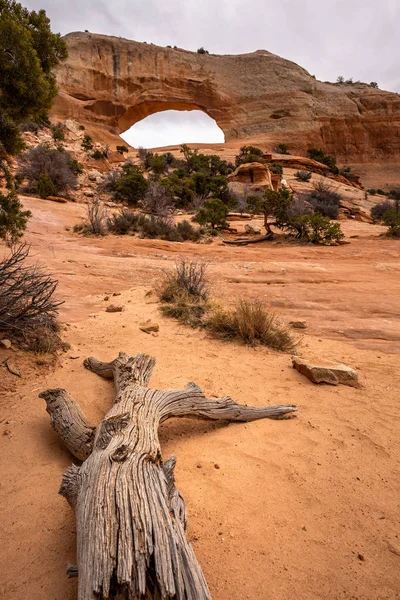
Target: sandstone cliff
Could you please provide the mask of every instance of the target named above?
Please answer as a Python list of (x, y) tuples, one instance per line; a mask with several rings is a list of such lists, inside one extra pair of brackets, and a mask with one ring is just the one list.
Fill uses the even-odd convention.
[(247, 55), (207, 55), (88, 33), (72, 33), (66, 36), (70, 59), (56, 71), (60, 90), (52, 115), (62, 118), (72, 117), (81, 123), (104, 128), (114, 134), (119, 134), (148, 115), (159, 111), (171, 109), (185, 110), (200, 109), (213, 118), (224, 132), (227, 142), (237, 140), (262, 144), (266, 150), (280, 142), (289, 144), (293, 153), (304, 154), (308, 147), (317, 146), (334, 155), (341, 162), (384, 162), (400, 163), (400, 95), (374, 89), (364, 84), (333, 84), (319, 82), (305, 70), (294, 63), (262, 50)]

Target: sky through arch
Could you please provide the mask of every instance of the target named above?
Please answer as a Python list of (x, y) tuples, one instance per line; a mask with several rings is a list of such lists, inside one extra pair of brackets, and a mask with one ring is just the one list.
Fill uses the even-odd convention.
[(214, 120), (205, 113), (199, 110), (188, 111), (166, 110), (167, 111), (158, 112), (143, 119), (121, 134), (121, 137), (132, 146), (139, 147), (152, 148), (190, 143), (224, 143), (224, 133), (218, 126)]

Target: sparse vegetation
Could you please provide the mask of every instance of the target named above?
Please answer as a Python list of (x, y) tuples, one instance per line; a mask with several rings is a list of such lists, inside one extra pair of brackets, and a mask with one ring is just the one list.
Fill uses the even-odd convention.
[(392, 200), (386, 200), (374, 206), (371, 210), (371, 215), (376, 221), (380, 221), (388, 227), (387, 234), (392, 237), (400, 238), (400, 192), (394, 190), (389, 194), (392, 196)]
[(256, 300), (239, 299), (233, 309), (226, 309), (213, 305), (210, 300), (210, 291), (206, 276), (207, 270), (206, 263), (198, 261), (180, 260), (172, 272), (166, 274), (162, 281), (156, 286), (155, 291), (161, 304), (160, 309), (163, 314), (193, 327), (202, 327), (212, 336), (227, 340), (236, 340), (253, 346), (259, 344), (267, 346), (275, 350), (287, 352), (293, 351), (296, 345), (296, 341), (288, 329), (279, 323), (275, 315), (262, 303)]
[(107, 208), (99, 198), (93, 198), (88, 202), (86, 212), (86, 218), (82, 223), (74, 226), (74, 232), (83, 234), (84, 235), (94, 235), (101, 236), (106, 235), (107, 231), (108, 216), (108, 212)]
[(83, 137), (81, 144), (82, 148), (87, 152), (90, 152), (93, 148), (93, 141), (90, 135), (86, 134)]
[(61, 123), (57, 123), (56, 125), (52, 125), (51, 128), (52, 136), (54, 141), (57, 142), (61, 142), (65, 141), (65, 137), (63, 124)]
[(307, 182), (309, 182), (310, 181), (312, 177), (312, 173), (310, 171), (304, 170), (300, 170), (295, 173), (295, 178), (300, 181)]
[(183, 323), (194, 327), (201, 326), (203, 317), (210, 308), (208, 300), (209, 296), (209, 292), (206, 274), (207, 268), (207, 264), (200, 261), (191, 261), (183, 259), (175, 265), (175, 269), (171, 272), (166, 274), (163, 279), (156, 287), (155, 291), (161, 303), (160, 309), (163, 314), (176, 319)]
[(268, 165), (268, 167), (271, 173), (280, 175), (281, 177), (283, 174), (283, 168), (281, 164), (275, 162)]
[(126, 154), (129, 150), (127, 146), (123, 145), (118, 145), (117, 144), (116, 149), (122, 156), (125, 152)]
[(235, 164), (237, 168), (240, 164), (244, 164), (254, 162), (262, 162), (261, 160), (263, 155), (263, 151), (261, 149), (254, 146), (244, 146), (240, 148), (240, 152), (235, 159)]
[(178, 242), (191, 241), (196, 242), (200, 239), (201, 235), (199, 230), (194, 228), (189, 222), (185, 220), (180, 222), (175, 225), (168, 217), (162, 216), (148, 216), (126, 209), (124, 209), (118, 213), (111, 216), (108, 220), (108, 228), (110, 232), (119, 235), (125, 235), (139, 233), (143, 238), (162, 239), (167, 241)]
[(22, 237), (26, 228), (27, 222), (31, 215), (30, 211), (25, 211), (22, 209), (22, 205), (15, 191), (11, 190), (6, 194), (0, 193), (0, 239), (4, 240), (8, 246), (12, 246)]
[(306, 195), (306, 201), (308, 201), (316, 213), (317, 212), (324, 216), (335, 220), (338, 216), (341, 198), (341, 195), (336, 191), (335, 191), (331, 185), (323, 180), (319, 180), (314, 183), (314, 188), (310, 193)]
[[(41, 197), (62, 193), (77, 186), (77, 179), (75, 174), (71, 167), (71, 157), (69, 153), (61, 148), (55, 149), (46, 143), (29, 149), (20, 159), (18, 173), (21, 179), (27, 181), (27, 191), (31, 192), (45, 194)], [(48, 183), (51, 182), (52, 186)]]
[(279, 154), (288, 155), (289, 153), (288, 149), (288, 145), (284, 143), (279, 143), (275, 148), (275, 152)]
[(263, 345), (275, 350), (283, 352), (292, 352), (297, 344), (292, 334), (286, 326), (280, 324), (274, 314), (261, 301), (240, 298), (236, 303), (234, 307), (230, 309), (219, 308), (213, 311), (211, 315), (206, 318), (204, 325), (207, 331), (214, 336), (226, 340), (237, 340), (252, 346)]
[(227, 224), (226, 219), (230, 210), (228, 208), (223, 202), (217, 198), (213, 198), (206, 201), (203, 206), (198, 212), (195, 218), (198, 223), (203, 226), (210, 227), (214, 230), (216, 228), (226, 228)]
[(321, 163), (327, 166), (334, 174), (338, 174), (339, 170), (336, 163), (336, 159), (330, 155), (326, 155), (322, 150), (315, 148), (309, 148), (307, 151), (307, 156), (311, 159)]
[(61, 345), (56, 318), (58, 314), (58, 308), (62, 302), (54, 297), (58, 282), (37, 265), (27, 265), (26, 260), (29, 254), (29, 246), (21, 245), (12, 249), (9, 255), (0, 262), (0, 331), (16, 339), (29, 350), (53, 352)]
[(125, 201), (132, 206), (136, 206), (139, 201), (143, 200), (149, 184), (144, 177), (141, 169), (129, 162), (127, 162), (123, 165), (121, 173), (111, 173), (107, 179), (104, 186), (106, 190), (112, 192), (117, 200)]
[(209, 52), (205, 49), (202, 47), (200, 47), (197, 51), (198, 54), (209, 54)]

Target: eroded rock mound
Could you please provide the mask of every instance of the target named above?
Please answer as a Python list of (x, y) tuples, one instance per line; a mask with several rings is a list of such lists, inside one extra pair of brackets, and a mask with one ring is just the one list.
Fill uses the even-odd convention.
[(381, 161), (389, 158), (399, 163), (400, 149), (400, 94), (380, 91), (365, 84), (333, 84), (319, 82), (304, 69), (294, 63), (263, 50), (243, 55), (223, 55), (199, 54), (179, 49), (167, 48), (111, 37), (86, 33), (72, 33), (66, 36), (70, 58), (56, 71), (60, 92), (53, 109), (53, 116), (61, 119), (74, 118), (80, 123), (93, 124), (115, 134), (119, 134), (150, 114), (169, 109), (186, 110), (200, 109), (213, 118), (224, 132), (227, 141), (245, 139), (259, 142), (269, 147), (282, 142), (289, 144), (292, 152), (303, 155), (310, 146), (320, 147), (342, 161)]

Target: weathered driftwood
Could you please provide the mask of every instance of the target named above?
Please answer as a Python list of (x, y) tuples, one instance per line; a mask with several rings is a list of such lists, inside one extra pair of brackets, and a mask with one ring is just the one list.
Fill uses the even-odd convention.
[(155, 390), (147, 387), (155, 362), (153, 358), (143, 355), (130, 357), (121, 352), (118, 358), (108, 364), (89, 357), (84, 364), (88, 369), (106, 378), (113, 378), (116, 386), (115, 403), (96, 429), (89, 425), (78, 405), (73, 401), (64, 389), (47, 390), (39, 395), (46, 400), (52, 424), (72, 453), (78, 458), (85, 461), (80, 467), (73, 465), (64, 476), (60, 491), (75, 510), (77, 525), (78, 566), (68, 565), (68, 576), (78, 576), (78, 600), (87, 600), (111, 598), (122, 600), (150, 599), (205, 600), (211, 596), (204, 576), (185, 534), (186, 524), (185, 503), (175, 486), (174, 475), (175, 457), (163, 463), (158, 436), (158, 425), (170, 417), (192, 417), (233, 421), (250, 421), (267, 417), (277, 417), (296, 411), (294, 406), (249, 407), (237, 404), (229, 398), (207, 399), (197, 385), (190, 383), (182, 390)]
[(261, 242), (265, 241), (269, 241), (274, 238), (272, 232), (261, 237), (255, 238), (239, 238), (232, 240), (223, 240), (223, 244), (246, 246), (250, 244), (260, 243)]

